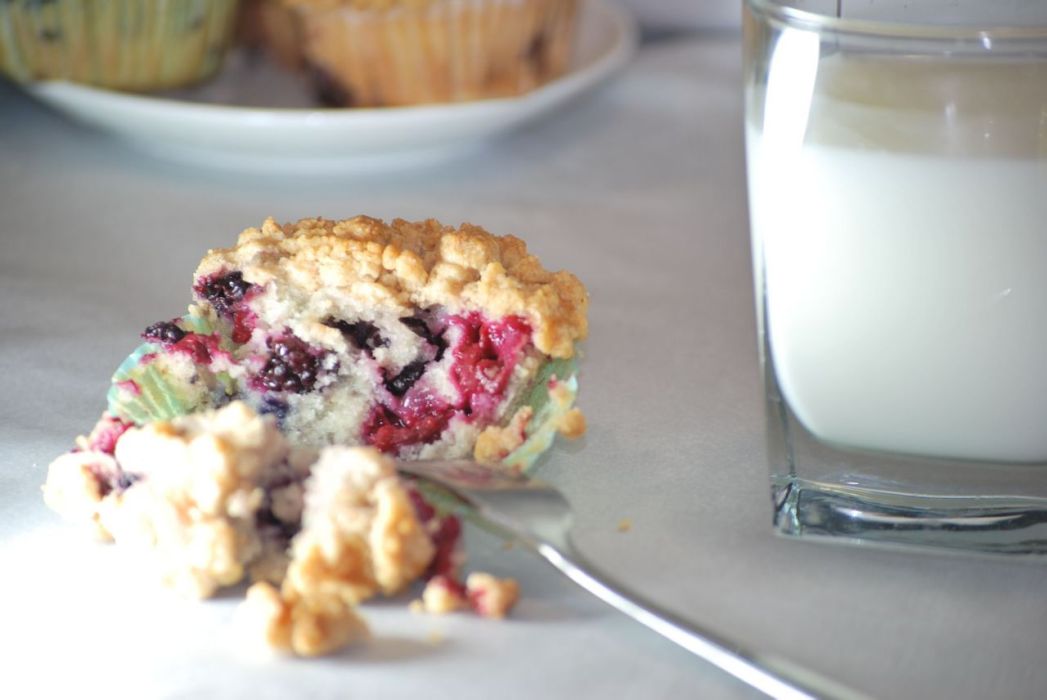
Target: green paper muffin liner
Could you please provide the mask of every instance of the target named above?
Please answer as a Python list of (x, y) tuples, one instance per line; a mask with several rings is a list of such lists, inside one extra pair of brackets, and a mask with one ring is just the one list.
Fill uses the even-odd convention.
[[(107, 397), (109, 414), (138, 425), (153, 421), (166, 420), (221, 403), (215, 400), (215, 393), (220, 397), (231, 395), (235, 390), (235, 384), (226, 373), (211, 373), (207, 368), (196, 363), (186, 354), (168, 352), (160, 345), (148, 341), (135, 349), (121, 364), (114, 373)], [(183, 330), (204, 335), (210, 335), (214, 330), (206, 319), (192, 315), (185, 315), (177, 322)]]
[(48, 80), (67, 80), (121, 90), (156, 90), (192, 84), (213, 74), (220, 66), (231, 39), (239, 0), (0, 0), (0, 71), (19, 81)]
[[(502, 466), (528, 474), (534, 472), (537, 462), (551, 447), (558, 432), (560, 420), (574, 405), (578, 390), (576, 353), (574, 357), (549, 361), (541, 369), (530, 390), (518, 406), (530, 406), (534, 412), (525, 430), (526, 439), (520, 446), (503, 459)], [(477, 517), (470, 507), (466, 506), (452, 493), (440, 485), (422, 480), (414, 480), (415, 487), (440, 516), (455, 514), (476, 526), (497, 536), (503, 536), (507, 534)], [(549, 383), (554, 380), (566, 390), (555, 397), (549, 393)]]
[[(576, 357), (548, 361), (542, 368), (520, 405), (529, 406), (533, 412), (525, 430), (526, 440), (505, 458), (503, 464), (523, 472), (530, 472), (537, 461), (551, 446), (557, 434), (560, 421), (574, 405), (578, 390)], [(550, 393), (549, 386), (554, 379), (565, 391), (555, 396)]]

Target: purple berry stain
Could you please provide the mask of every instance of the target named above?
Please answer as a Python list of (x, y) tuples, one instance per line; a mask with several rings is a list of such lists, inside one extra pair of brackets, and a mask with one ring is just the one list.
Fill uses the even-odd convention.
[(113, 485), (116, 491), (121, 492), (129, 488), (142, 477), (137, 474), (126, 472), (121, 470)]
[(289, 413), (290, 407), (288, 403), (279, 399), (267, 397), (259, 408), (259, 412), (264, 415), (273, 415), (279, 424), (282, 424), (286, 419)]

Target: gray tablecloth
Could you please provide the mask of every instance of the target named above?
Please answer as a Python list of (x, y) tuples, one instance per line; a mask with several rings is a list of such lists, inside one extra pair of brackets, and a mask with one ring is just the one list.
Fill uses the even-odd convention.
[(100, 415), (109, 376), (148, 323), (180, 314), (187, 302), (191, 272), (206, 248), (229, 245), (242, 228), (275, 217), (374, 215), (468, 221), (524, 237), (548, 266), (576, 271), (592, 292), (591, 335), (586, 347), (581, 402), (591, 426), (583, 442), (558, 447), (542, 473), (565, 490), (576, 506), (579, 542), (591, 558), (656, 601), (755, 647), (783, 654), (882, 698), (1031, 698), (1047, 696), (1047, 577), (1042, 567), (995, 560), (937, 557), (799, 543), (772, 536), (763, 442), (745, 203), (738, 38), (695, 37), (646, 46), (622, 77), (581, 103), (462, 159), (409, 172), (317, 178), (219, 174), (166, 164), (58, 117), (6, 85), (0, 85), (0, 363), (6, 398), (0, 410), (0, 697), (153, 698), (685, 697), (748, 698), (757, 694), (590, 598), (537, 559), (471, 531), (468, 543), (473, 566), (520, 579), (524, 597), (511, 620), (499, 624), (470, 616), (426, 617), (407, 613), (404, 599), (366, 605), (375, 639), (338, 656), (317, 661), (265, 660), (248, 653), (233, 630), (238, 592), (204, 603), (188, 603), (157, 587), (138, 563), (116, 548), (93, 544), (44, 508), (39, 492), (47, 464)]

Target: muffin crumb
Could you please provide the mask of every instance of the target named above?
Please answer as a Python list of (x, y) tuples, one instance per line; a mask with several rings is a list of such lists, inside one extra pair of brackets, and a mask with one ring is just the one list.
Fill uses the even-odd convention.
[(515, 605), (519, 597), (519, 584), (513, 579), (509, 578), (499, 579), (487, 573), (479, 572), (473, 572), (466, 579), (466, 590), (469, 601), (475, 611), (483, 617), (499, 619), (504, 618)]

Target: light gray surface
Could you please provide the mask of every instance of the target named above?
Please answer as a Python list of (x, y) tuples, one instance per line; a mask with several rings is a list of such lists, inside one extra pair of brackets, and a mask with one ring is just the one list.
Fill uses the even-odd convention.
[[(329, 660), (262, 662), (238, 649), (229, 624), (237, 596), (201, 604), (187, 604), (147, 583), (117, 549), (87, 543), (43, 507), (38, 494), (46, 465), (100, 414), (109, 375), (148, 323), (180, 314), (195, 264), (208, 247), (230, 244), (240, 228), (274, 217), (373, 215), (470, 220), (497, 232), (521, 234), (548, 266), (576, 271), (592, 292), (591, 333), (584, 362), (581, 402), (591, 426), (582, 444), (559, 446), (542, 471), (570, 495), (579, 514), (579, 542), (592, 558), (657, 601), (748, 643), (793, 658), (882, 698), (1034, 698), (1047, 696), (1047, 577), (1042, 566), (822, 546), (775, 539), (770, 532), (745, 211), (738, 39), (696, 38), (648, 46), (622, 78), (583, 102), (464, 161), (398, 175), (307, 180), (263, 174), (239, 177), (167, 165), (68, 123), (0, 84), (0, 366), (8, 398), (0, 407), (0, 697), (31, 697), (75, 688), (77, 697), (420, 697), (755, 697), (747, 689), (587, 597), (536, 559), (471, 534), (472, 565), (519, 578), (525, 595), (512, 621), (500, 624), (467, 617), (413, 617), (398, 600), (366, 606), (376, 641)], [(632, 531), (617, 532), (620, 519), (631, 518)]]
[(688, 28), (721, 29), (731, 27), (737, 28), (741, 18), (740, 6), (737, 0), (622, 0), (622, 4), (628, 8), (646, 28), (657, 30), (663, 30)]

